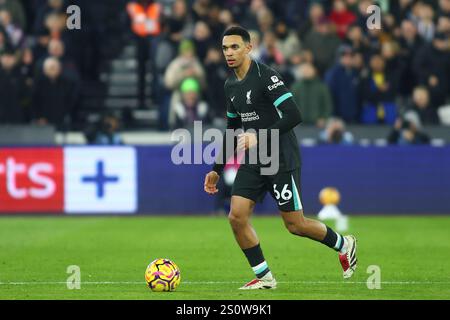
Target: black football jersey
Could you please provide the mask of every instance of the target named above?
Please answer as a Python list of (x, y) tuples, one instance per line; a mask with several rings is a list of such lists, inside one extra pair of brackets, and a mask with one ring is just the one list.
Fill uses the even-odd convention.
[[(253, 129), (257, 131), (260, 129), (269, 129), (272, 125), (283, 117), (283, 103), (294, 96), (286, 87), (279, 73), (266, 65), (252, 60), (250, 68), (244, 79), (238, 80), (234, 72), (227, 80), (224, 87), (227, 103), (227, 117), (232, 118), (240, 118), (244, 130)], [(300, 153), (297, 139), (292, 129), (280, 135), (279, 146), (279, 152), (280, 170), (293, 170), (299, 168), (301, 164), (300, 157)]]

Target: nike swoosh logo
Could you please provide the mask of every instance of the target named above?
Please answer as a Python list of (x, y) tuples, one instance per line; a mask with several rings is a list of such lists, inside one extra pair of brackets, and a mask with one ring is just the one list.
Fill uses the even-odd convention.
[(282, 206), (283, 205), (289, 202), (290, 201), (285, 201), (287, 202), (278, 202), (278, 205)]
[(234, 95), (231, 99), (232, 103), (234, 101), (235, 97)]

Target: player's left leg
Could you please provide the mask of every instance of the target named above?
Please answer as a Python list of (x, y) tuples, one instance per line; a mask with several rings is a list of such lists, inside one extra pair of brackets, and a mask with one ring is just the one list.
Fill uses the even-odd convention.
[(316, 220), (305, 218), (302, 209), (298, 211), (284, 212), (280, 212), (286, 227), (289, 231), (291, 233), (295, 235), (308, 238), (319, 242), (339, 252), (339, 258), (343, 271), (343, 277), (348, 278), (352, 276), (357, 266), (356, 251), (356, 240), (354, 236), (343, 236), (321, 222)]
[(305, 218), (303, 214), (303, 208), (300, 196), (300, 169), (290, 171), (280, 172), (271, 178), (272, 188), (271, 192), (277, 203), (286, 227), (292, 234), (317, 241), (339, 252), (339, 259), (343, 269), (343, 275), (345, 279), (351, 277), (356, 267), (356, 239), (352, 236), (343, 236), (337, 233), (321, 222), (316, 220)]

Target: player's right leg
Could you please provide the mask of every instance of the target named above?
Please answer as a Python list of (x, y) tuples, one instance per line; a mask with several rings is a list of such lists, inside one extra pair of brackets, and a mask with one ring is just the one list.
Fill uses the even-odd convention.
[(255, 203), (254, 201), (243, 197), (234, 195), (231, 199), (231, 206), (229, 216), (229, 221), (233, 231), (236, 240), (246, 257), (256, 277), (257, 278), (249, 282), (239, 289), (249, 290), (254, 289), (271, 289), (276, 287), (276, 282), (271, 273), (267, 263), (264, 258), (256, 232), (251, 224), (250, 219)]
[(266, 190), (265, 181), (258, 171), (246, 167), (243, 164), (239, 169), (233, 185), (229, 221), (237, 242), (245, 255), (252, 269), (255, 274), (256, 278), (245, 285), (240, 289), (270, 289), (276, 287), (276, 282), (272, 275), (263, 255), (258, 238), (254, 229), (251, 224), (250, 219), (255, 203), (261, 200), (265, 194)]

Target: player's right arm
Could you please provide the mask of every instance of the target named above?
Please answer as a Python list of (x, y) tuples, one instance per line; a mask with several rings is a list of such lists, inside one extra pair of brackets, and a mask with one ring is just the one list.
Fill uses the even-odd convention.
[[(216, 185), (222, 173), (226, 163), (228, 159), (226, 159), (226, 147), (227, 135), (228, 129), (236, 130), (242, 127), (241, 117), (240, 116), (235, 109), (233, 105), (230, 97), (226, 94), (227, 116), (227, 129), (224, 134), (222, 148), (211, 171), (206, 175), (205, 180), (204, 186), (205, 192), (210, 194), (214, 194), (218, 192)], [(236, 150), (235, 146), (237, 145), (237, 139), (234, 139), (234, 150)], [(227, 93), (226, 86), (225, 84), (225, 92)]]
[[(222, 173), (224, 168), (227, 161), (226, 147), (227, 135), (231, 129), (233, 131), (243, 127), (242, 126), (241, 118), (234, 106), (232, 101), (233, 97), (230, 97), (227, 91), (227, 84), (225, 84), (226, 105), (227, 113), (227, 127), (224, 134), (223, 142), (221, 151), (218, 156), (212, 170), (218, 173), (219, 177)], [(237, 142), (235, 138), (234, 141), (233, 150), (237, 150), (236, 149)]]

